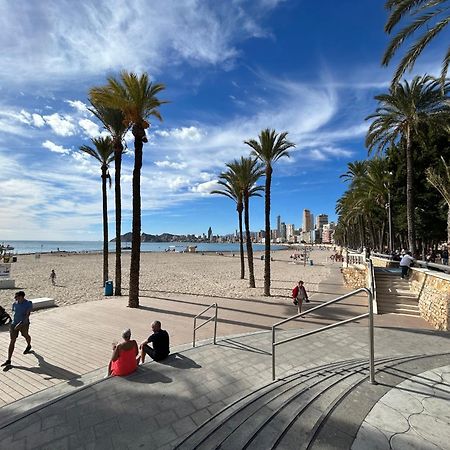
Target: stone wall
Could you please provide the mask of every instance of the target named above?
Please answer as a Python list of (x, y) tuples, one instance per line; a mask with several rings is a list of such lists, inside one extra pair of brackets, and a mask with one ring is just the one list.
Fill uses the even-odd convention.
[(397, 261), (391, 261), (387, 259), (379, 257), (371, 256), (370, 258), (372, 262), (374, 267), (399, 267), (399, 262)]
[(350, 267), (350, 266), (342, 269), (342, 272), (345, 286), (354, 289), (362, 288), (367, 286), (367, 267), (354, 267), (356, 266)]
[(426, 321), (439, 330), (450, 330), (450, 275), (442, 274), (428, 270), (413, 268), (410, 275), (411, 290), (418, 295), (420, 314)]

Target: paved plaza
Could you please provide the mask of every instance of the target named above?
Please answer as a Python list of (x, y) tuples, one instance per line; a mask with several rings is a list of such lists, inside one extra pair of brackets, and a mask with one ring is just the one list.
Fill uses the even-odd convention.
[[(22, 347), (18, 344), (11, 370), (0, 373), (0, 441), (2, 448), (14, 449), (117, 448), (173, 448), (200, 425), (231, 403), (254, 391), (271, 383), (270, 325), (297, 312), (288, 299), (283, 301), (202, 297), (167, 293), (143, 293), (140, 310), (126, 309), (126, 298), (80, 304), (34, 314), (32, 318), (33, 354), (22, 355)], [(295, 341), (279, 348), (277, 360), (277, 375), (283, 376), (322, 365), (352, 359), (365, 361), (368, 356), (368, 332), (364, 321)], [(421, 319), (390, 315), (376, 316), (376, 358), (430, 355), (448, 351), (448, 333), (435, 332)], [(121, 329), (131, 326), (135, 338), (140, 341), (147, 337), (151, 320), (160, 319), (171, 334), (172, 354), (164, 363), (147, 363), (129, 378), (104, 378), (113, 340), (117, 339)], [(321, 313), (295, 322), (283, 332), (285, 337), (367, 311), (365, 296), (359, 296), (328, 308)], [(192, 349), (192, 318), (215, 300), (219, 303), (218, 346), (207, 342), (212, 337), (212, 325), (207, 325), (200, 330), (198, 338), (203, 341), (199, 347)], [(330, 278), (319, 286), (311, 296), (310, 308), (347, 291), (342, 285), (340, 273), (337, 266)], [(6, 349), (8, 338), (6, 331), (0, 334), (0, 348)], [(377, 399), (387, 392), (376, 391)], [(348, 433), (347, 438), (353, 440), (356, 434)], [(357, 417), (358, 426), (366, 417)], [(425, 371), (419, 367), (414, 375)]]

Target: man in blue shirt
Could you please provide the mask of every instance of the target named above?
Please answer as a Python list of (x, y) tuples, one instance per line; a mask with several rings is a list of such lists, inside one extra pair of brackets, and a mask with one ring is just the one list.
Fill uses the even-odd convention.
[(31, 301), (25, 299), (25, 293), (22, 291), (18, 291), (15, 295), (15, 301), (12, 306), (13, 319), (10, 325), (10, 343), (8, 353), (8, 358), (1, 366), (11, 366), (11, 360), (14, 350), (16, 340), (20, 332), (27, 342), (27, 346), (23, 353), (26, 354), (31, 351), (31, 338), (29, 334), (29, 327), (30, 323), (29, 318), (33, 306)]

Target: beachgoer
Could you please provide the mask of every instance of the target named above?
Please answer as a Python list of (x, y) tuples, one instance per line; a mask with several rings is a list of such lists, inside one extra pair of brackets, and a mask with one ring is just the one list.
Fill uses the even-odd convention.
[(405, 254), (402, 258), (400, 262), (401, 274), (401, 278), (403, 279), (408, 275), (409, 269), (411, 265), (415, 260), (414, 259), (411, 255), (411, 252), (407, 251)]
[(293, 303), (294, 305), (298, 305), (299, 312), (301, 312), (303, 301), (309, 303), (308, 295), (304, 286), (304, 282), (300, 280), (297, 286), (295, 286), (292, 292)]
[(18, 291), (15, 295), (15, 301), (12, 306), (13, 319), (10, 325), (10, 342), (8, 352), (8, 359), (0, 366), (7, 366), (11, 365), (11, 361), (15, 346), (16, 340), (20, 332), (27, 342), (27, 346), (22, 354), (30, 353), (31, 349), (31, 338), (29, 334), (29, 327), (30, 323), (29, 318), (33, 306), (31, 301), (26, 300), (24, 291)]
[(56, 274), (54, 269), (52, 269), (50, 276), (50, 277), (52, 284), (52, 285), (56, 285)]
[(11, 323), (12, 320), (10, 316), (3, 307), (0, 306), (0, 326), (3, 325), (5, 325)]
[(448, 265), (449, 259), (449, 253), (447, 248), (444, 248), (441, 252), (441, 254), (442, 264), (447, 265)]
[(139, 354), (137, 342), (131, 339), (131, 330), (127, 328), (122, 334), (123, 342), (119, 344), (113, 342), (113, 351), (108, 368), (108, 375), (117, 376), (125, 376), (134, 372), (137, 367), (137, 363), (136, 356)]
[[(149, 355), (153, 360), (158, 361), (165, 359), (169, 354), (169, 335), (166, 331), (161, 329), (161, 321), (154, 321), (151, 325), (153, 333), (147, 340), (143, 341), (139, 347), (141, 351), (140, 359), (143, 364), (145, 361), (145, 356)], [(148, 345), (152, 343), (152, 346)]]

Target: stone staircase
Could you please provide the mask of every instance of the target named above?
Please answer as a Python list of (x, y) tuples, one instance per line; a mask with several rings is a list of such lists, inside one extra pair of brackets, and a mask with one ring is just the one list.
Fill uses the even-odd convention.
[(417, 295), (412, 292), (410, 288), (410, 284), (409, 280), (401, 278), (399, 269), (381, 268), (375, 268), (375, 278), (377, 297), (378, 314), (392, 313), (413, 316), (420, 316)]
[[(368, 373), (367, 360), (349, 360), (325, 365), (312, 369), (305, 370), (283, 378), (256, 390), (232, 403), (213, 416), (185, 438), (174, 448), (178, 450), (201, 450), (220, 449), (224, 450), (247, 449), (272, 449), (282, 450), (297, 449), (350, 448), (362, 420), (382, 395), (400, 380), (404, 379), (403, 374), (413, 370), (449, 361), (450, 354), (443, 354), (430, 356), (422, 355), (400, 358), (384, 358), (376, 361), (377, 376), (381, 384), (371, 385), (367, 383)], [(334, 430), (338, 423), (341, 430)]]

